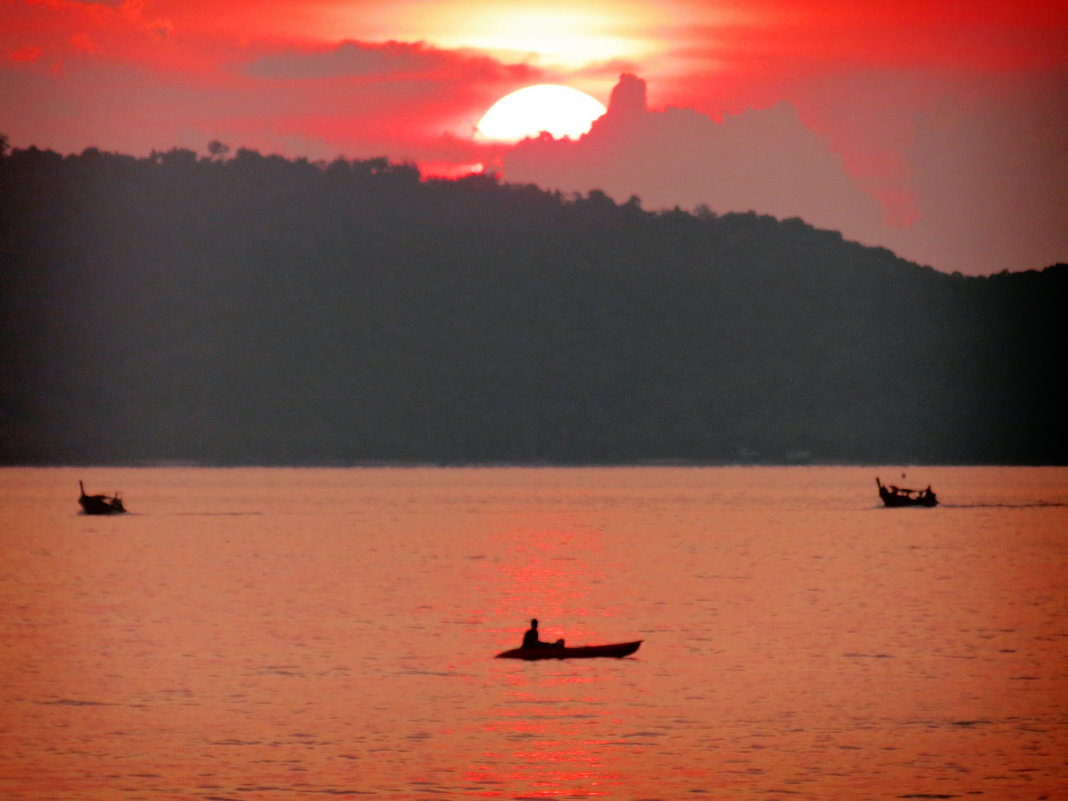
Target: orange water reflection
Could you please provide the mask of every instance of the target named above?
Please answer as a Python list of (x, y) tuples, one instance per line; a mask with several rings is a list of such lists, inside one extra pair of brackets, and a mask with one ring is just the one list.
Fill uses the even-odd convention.
[[(103, 486), (138, 487), (136, 512), (121, 519), (86, 519), (71, 509), (77, 472), (7, 471), (17, 491), (0, 526), (0, 795), (5, 801), (227, 798), (262, 801), (290, 798), (354, 797), (410, 801), (429, 798), (901, 798), (912, 797), (1057, 798), (1065, 783), (1066, 614), (1068, 475), (1064, 471), (943, 469), (930, 475), (946, 505), (934, 510), (884, 510), (872, 496), (869, 469), (590, 471), (141, 471), (97, 478)], [(528, 663), (491, 657), (516, 644), (533, 614), (550, 637), (576, 644), (644, 638), (642, 650), (627, 659)]]

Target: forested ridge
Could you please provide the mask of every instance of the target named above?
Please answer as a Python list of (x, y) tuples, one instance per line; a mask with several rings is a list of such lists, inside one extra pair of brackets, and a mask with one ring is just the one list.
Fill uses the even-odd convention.
[(0, 462), (12, 464), (193, 462), (215, 464), (320, 464), (378, 462), (481, 463), (784, 462), (1065, 464), (1067, 456), (1062, 381), (1067, 266), (982, 277), (947, 275), (793, 220), (754, 215), (645, 211), (637, 198), (619, 205), (599, 191), (568, 197), (483, 176), (425, 181), (414, 167), (380, 159), (317, 164), (240, 150), (232, 159), (204, 158), (180, 149), (142, 159), (90, 150), (72, 157), (32, 148), (0, 156)]

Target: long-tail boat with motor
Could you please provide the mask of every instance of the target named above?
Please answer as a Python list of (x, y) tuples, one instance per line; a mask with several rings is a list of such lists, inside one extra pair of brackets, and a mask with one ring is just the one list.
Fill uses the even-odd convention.
[(86, 515), (109, 515), (122, 514), (126, 512), (122, 499), (117, 492), (110, 496), (102, 494), (94, 495), (86, 495), (83, 482), (79, 480), (80, 492), (79, 503)]
[(504, 651), (498, 654), (494, 658), (503, 658), (531, 660), (607, 657), (620, 658), (630, 655), (637, 651), (643, 641), (636, 641), (612, 644), (577, 646), (568, 646), (556, 644), (547, 644), (536, 647), (522, 647)]
[(930, 486), (922, 490), (903, 488), (892, 485), (883, 485), (877, 476), (876, 481), (881, 499), (886, 507), (906, 507), (910, 506), (933, 507), (938, 504), (937, 496)]

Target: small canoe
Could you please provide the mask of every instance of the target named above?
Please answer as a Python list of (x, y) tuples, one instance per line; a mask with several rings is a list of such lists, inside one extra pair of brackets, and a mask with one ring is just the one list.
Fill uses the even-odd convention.
[(529, 660), (605, 657), (621, 658), (636, 652), (643, 641), (639, 641), (612, 644), (585, 646), (559, 646), (551, 645), (534, 648), (517, 648), (498, 653), (495, 658), (505, 658)]

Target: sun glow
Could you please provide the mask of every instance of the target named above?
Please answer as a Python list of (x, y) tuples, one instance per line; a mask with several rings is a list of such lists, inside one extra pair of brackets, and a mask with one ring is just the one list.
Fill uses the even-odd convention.
[(635, 62), (662, 48), (654, 33), (665, 21), (663, 6), (653, 9), (637, 0), (593, 0), (579, 5), (572, 0), (518, 0), (505, 4), (494, 5), (474, 0), (455, 0), (445, 3), (422, 0), (396, 0), (389, 4), (351, 11), (337, 17), (336, 23), (342, 27), (358, 24), (363, 36), (427, 42), (434, 46), (449, 49), (474, 49), (508, 63), (533, 62), (540, 66), (573, 69), (589, 64), (620, 60)]
[(477, 126), (476, 139), (512, 143), (547, 132), (555, 138), (577, 138), (588, 132), (593, 122), (607, 111), (599, 101), (585, 93), (569, 87), (552, 84), (541, 84), (520, 89), (497, 101), (486, 113)]
[(633, 56), (636, 48), (624, 37), (614, 35), (604, 21), (595, 15), (574, 10), (562, 11), (528, 11), (504, 8), (456, 30), (463, 31), (451, 44), (468, 47), (499, 54), (506, 59), (534, 55), (548, 62), (559, 64), (576, 64)]

